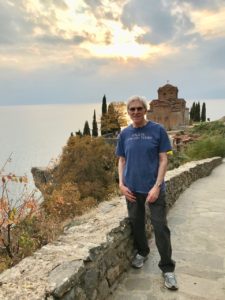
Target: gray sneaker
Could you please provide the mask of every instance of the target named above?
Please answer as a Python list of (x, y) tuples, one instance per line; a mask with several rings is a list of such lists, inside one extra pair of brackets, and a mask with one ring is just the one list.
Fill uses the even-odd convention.
[(166, 288), (173, 290), (177, 290), (178, 288), (178, 286), (175, 274), (173, 273), (175, 272), (165, 272), (167, 273), (163, 273), (164, 278), (165, 282), (164, 283)]
[(137, 268), (142, 268), (144, 264), (145, 261), (147, 260), (148, 256), (143, 256), (139, 254), (136, 254), (136, 255), (132, 261), (132, 267)]

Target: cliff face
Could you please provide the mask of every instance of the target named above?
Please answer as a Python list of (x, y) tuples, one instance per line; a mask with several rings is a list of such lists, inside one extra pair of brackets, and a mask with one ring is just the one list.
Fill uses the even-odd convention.
[(43, 186), (44, 186), (49, 183), (50, 183), (53, 185), (54, 185), (53, 172), (55, 170), (46, 168), (40, 168), (34, 167), (31, 169), (31, 173), (32, 173), (35, 185), (42, 193), (43, 191)]

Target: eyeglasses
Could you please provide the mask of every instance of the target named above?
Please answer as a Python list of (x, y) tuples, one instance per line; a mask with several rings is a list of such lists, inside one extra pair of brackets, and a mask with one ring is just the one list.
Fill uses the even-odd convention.
[(129, 111), (133, 112), (136, 111), (140, 112), (141, 111), (145, 108), (143, 107), (132, 107), (128, 109), (130, 110)]

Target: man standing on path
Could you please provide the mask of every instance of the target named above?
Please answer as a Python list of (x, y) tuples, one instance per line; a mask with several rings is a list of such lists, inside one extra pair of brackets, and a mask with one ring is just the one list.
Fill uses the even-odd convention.
[(167, 169), (167, 151), (171, 151), (171, 147), (167, 133), (162, 126), (157, 123), (145, 120), (145, 115), (147, 111), (147, 105), (144, 98), (137, 96), (133, 96), (128, 100), (127, 107), (127, 111), (133, 123), (123, 130), (119, 136), (117, 145), (116, 154), (119, 158), (118, 168), (119, 176), (119, 186), (122, 193), (126, 198), (129, 218), (130, 218), (134, 239), (134, 243), (137, 253), (132, 262), (132, 266), (136, 268), (141, 268), (147, 258), (150, 251), (145, 230), (145, 203), (147, 200), (151, 213), (151, 222), (154, 228), (156, 245), (160, 255), (159, 267), (163, 273), (166, 287), (170, 289), (177, 290), (178, 288), (174, 271), (175, 267), (175, 263), (172, 259), (172, 250), (170, 236), (170, 231), (167, 225), (166, 214), (165, 189), (164, 177)]

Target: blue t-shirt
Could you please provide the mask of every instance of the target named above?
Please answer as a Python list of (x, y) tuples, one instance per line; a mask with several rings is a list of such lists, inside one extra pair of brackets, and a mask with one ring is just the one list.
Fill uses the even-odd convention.
[[(131, 125), (126, 128), (121, 132), (119, 136), (116, 151), (116, 155), (121, 156), (125, 158), (126, 162), (124, 170), (124, 183), (131, 191), (136, 192), (147, 194), (154, 185), (156, 181), (158, 173), (159, 161), (159, 153), (166, 152), (171, 150), (171, 145), (167, 133), (163, 127), (160, 124), (150, 121), (145, 126), (138, 128), (136, 128)], [(162, 189), (165, 190), (165, 184), (163, 183)]]

